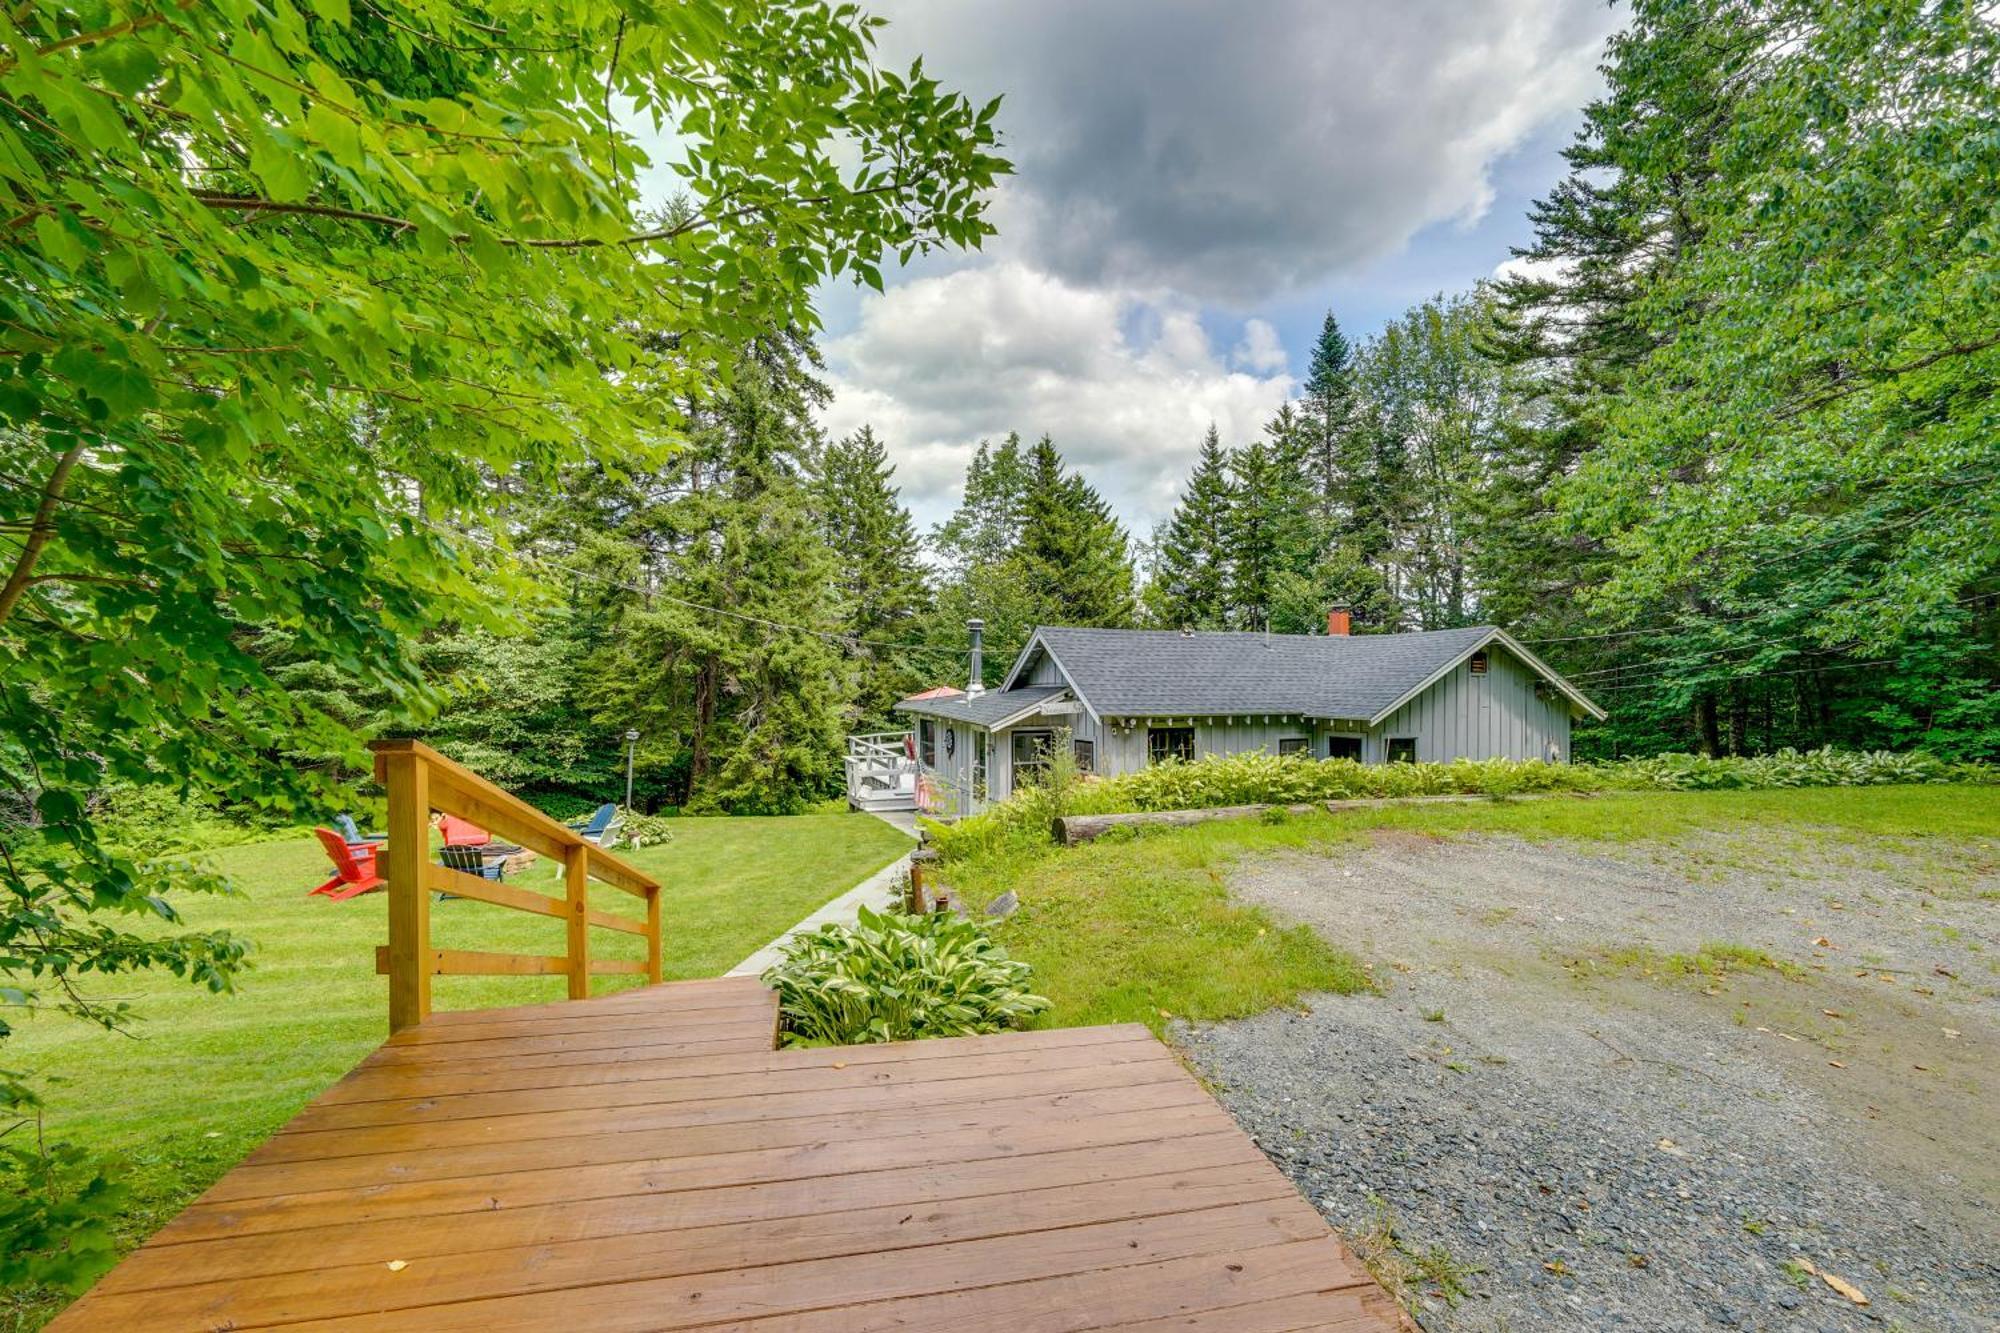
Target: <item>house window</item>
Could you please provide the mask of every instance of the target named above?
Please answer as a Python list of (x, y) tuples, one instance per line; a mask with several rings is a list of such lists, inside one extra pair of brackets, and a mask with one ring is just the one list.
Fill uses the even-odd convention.
[(1415, 763), (1417, 759), (1417, 742), (1415, 738), (1407, 737), (1394, 737), (1387, 740), (1387, 760), (1391, 763)]
[(1488, 653), (1484, 650), (1480, 650), (1473, 653), (1469, 660), (1469, 671), (1471, 675), (1479, 676), (1487, 674), (1488, 668)]
[(1362, 759), (1363, 747), (1362, 739), (1358, 736), (1342, 735), (1331, 735), (1326, 738), (1326, 749), (1325, 758), (1330, 759), (1345, 759), (1358, 762)]
[(971, 779), (974, 798), (981, 801), (985, 798), (987, 775), (987, 732), (974, 730), (972, 734)]
[(1149, 728), (1148, 733), (1149, 761), (1154, 764), (1175, 760), (1192, 763), (1195, 753), (1195, 730), (1191, 727), (1169, 727), (1165, 728)]
[(1094, 774), (1094, 742), (1090, 740), (1072, 740), (1072, 750), (1076, 769), (1081, 774)]
[(1305, 737), (1283, 737), (1278, 741), (1278, 753), (1280, 757), (1303, 755), (1309, 755), (1310, 749), (1310, 739)]
[(921, 764), (927, 768), (935, 768), (937, 759), (936, 750), (936, 724), (931, 720), (926, 718), (919, 721), (919, 756)]
[(1053, 733), (1047, 729), (1012, 732), (1011, 753), (1015, 785), (1036, 779), (1046, 771), (1050, 751), (1053, 741)]

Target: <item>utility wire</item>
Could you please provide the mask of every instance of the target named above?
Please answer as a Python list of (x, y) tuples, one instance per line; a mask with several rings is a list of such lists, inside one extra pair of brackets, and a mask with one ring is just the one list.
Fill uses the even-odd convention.
[(600, 584), (694, 610), (758, 626), (809, 635), (843, 647), (868, 646), (894, 651), (947, 654), (955, 658), (964, 653), (963, 647), (913, 641), (880, 640), (771, 619), (702, 603), (636, 584), (629, 583), (582, 566), (568, 564), (539, 552), (504, 548), (484, 537), (425, 519), (427, 525), (444, 534), (469, 541), (491, 554), (502, 555), (549, 570), (595, 581)]
[[(1940, 500), (1926, 508), (1857, 533), (1843, 534), (1782, 552), (1765, 566), (1781, 565), (1844, 540), (1854, 540), (1906, 527), (1927, 517), (1954, 501)], [(1672, 628), (1648, 628), (1569, 636), (1558, 636), (1519, 640), (1525, 645), (1577, 642), (1668, 635), (1677, 632)], [(2000, 471), (1936, 483), (1945, 487), (1965, 486), (2000, 479)], [(1769, 612), (1755, 612), (1736, 616), (1704, 619), (1700, 626), (1736, 623), (1765, 617)], [(1842, 521), (1843, 516), (1823, 520), (1814, 531), (1832, 526)]]
[[(1808, 641), (1804, 632), (1712, 648), (1691, 654), (1676, 655), (1669, 664), (1642, 664), (1638, 667), (1614, 666), (1573, 673), (1563, 673), (1572, 683), (1637, 671), (1643, 672), (1635, 678), (1641, 681), (1663, 678), (1677, 674), (1674, 663), (1689, 663), (1738, 651), (1766, 646), (1802, 643)], [(1976, 593), (1955, 600), (1948, 605), (1960, 606), (1986, 598), (1992, 594)], [(1815, 644), (1811, 650), (1834, 652), (1837, 648)], [(1646, 670), (1647, 665), (1659, 666), (1659, 670)]]
[[(1808, 674), (1894, 665), (1896, 659), (1880, 659), (1863, 662), (1839, 663), (1824, 666), (1769, 672), (1759, 672), (1757, 678)], [(1651, 686), (1653, 682), (1649, 680), (1639, 682), (1598, 687), (1597, 693), (1608, 693)]]

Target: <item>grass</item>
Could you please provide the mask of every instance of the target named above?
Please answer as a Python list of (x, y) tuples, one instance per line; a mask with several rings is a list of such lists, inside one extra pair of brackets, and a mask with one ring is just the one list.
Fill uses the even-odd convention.
[(1809, 972), (1800, 965), (1774, 957), (1761, 948), (1726, 942), (1704, 942), (1693, 954), (1665, 953), (1637, 946), (1609, 951), (1593, 959), (1578, 959), (1568, 965), (1574, 975), (1592, 975), (1605, 972), (1635, 974), (1643, 977), (1668, 979), (1699, 978), (1719, 980), (1734, 972), (1769, 971), (1791, 980), (1803, 980)]
[[(1022, 901), (1019, 911), (993, 928), (997, 940), (1015, 957), (1033, 966), (1032, 988), (1053, 1002), (1037, 1027), (1140, 1022), (1158, 1031), (1174, 1017), (1202, 1020), (1245, 1016), (1296, 1001), (1306, 991), (1354, 992), (1372, 985), (1362, 964), (1304, 927), (1282, 927), (1261, 910), (1236, 903), (1226, 893), (1224, 871), (1243, 850), (1240, 825), (1233, 822), (1193, 826), (1176, 835), (1102, 842), (1064, 852), (1002, 855), (950, 865), (948, 878), (970, 904), (983, 904), (1011, 887)], [(1250, 822), (1254, 847), (1284, 839), (1291, 826)]]
[[(60, 1082), (48, 1089), (50, 1135), (125, 1159), (135, 1198), (121, 1231), (143, 1238), (386, 1037), (386, 981), (373, 973), (373, 949), (386, 940), (385, 895), (371, 894), (339, 904), (304, 895), (328, 873), (318, 844), (301, 839), (222, 848), (207, 858), (240, 886), (240, 895), (181, 903), (191, 926), (228, 928), (254, 942), (254, 967), (233, 995), (213, 996), (168, 977), (99, 981), (96, 991), (129, 998), (142, 1018), (131, 1037), (112, 1034), (51, 1014), (21, 1023), (4, 1048), (5, 1064)], [(673, 843), (624, 853), (663, 883), (664, 973), (670, 979), (719, 975), (827, 900), (908, 849), (910, 840), (873, 816), (841, 815), (679, 820)], [(433, 933), (439, 947), (562, 954), (564, 922), (458, 899), (433, 905)], [(439, 1010), (563, 999), (562, 977), (438, 978), (433, 1001)], [(643, 958), (641, 938), (596, 929), (591, 942), (599, 957)], [(639, 899), (594, 883), (592, 905), (643, 919)], [(522, 887), (559, 893), (559, 883), (545, 861), (514, 878)], [(30, 1326), (55, 1309), (33, 1301), (14, 1310), (15, 1322)], [(599, 993), (636, 983), (636, 978), (602, 977), (595, 982)]]
[[(1229, 868), (1242, 857), (1283, 850), (1333, 852), (1383, 829), (1439, 836), (1491, 833), (1541, 840), (1640, 842), (1711, 831), (1759, 834), (1781, 828), (1822, 842), (1876, 838), (2000, 838), (2000, 805), (1990, 787), (1911, 786), (1773, 791), (1666, 792), (1380, 808), (1273, 818), (1257, 817), (1115, 835), (1075, 849), (1012, 846), (950, 862), (944, 873), (970, 904), (982, 904), (1013, 888), (1023, 906), (994, 932), (1012, 954), (1035, 967), (1034, 988), (1055, 1002), (1040, 1024), (1064, 1026), (1135, 1020), (1160, 1030), (1171, 1018), (1224, 1019), (1295, 1003), (1312, 990), (1353, 993), (1373, 986), (1366, 966), (1305, 928), (1284, 928), (1259, 909), (1231, 901), (1225, 888)], [(1784, 970), (1776, 961), (1729, 944), (1712, 944), (1688, 958), (1629, 959), (1635, 965), (1700, 975), (1755, 968)]]

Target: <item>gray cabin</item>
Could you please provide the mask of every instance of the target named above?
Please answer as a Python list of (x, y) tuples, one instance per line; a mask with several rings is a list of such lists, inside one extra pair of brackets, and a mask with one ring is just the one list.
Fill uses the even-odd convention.
[(997, 690), (980, 688), (979, 625), (974, 621), (972, 685), (967, 690), (937, 689), (902, 700), (895, 707), (916, 723), (906, 745), (916, 805), (946, 819), (976, 812), (1007, 795), (1046, 761), (1052, 746), (1066, 734), (1080, 772), (1109, 776), (1131, 772), (1154, 763), (1257, 751), (1374, 763), (1503, 758), (1567, 761), (1572, 718), (1606, 716), (1599, 707), (1502, 630), (1493, 626), (1382, 635), (1349, 635), (1346, 613), (1334, 611), (1326, 636), (1038, 627)]

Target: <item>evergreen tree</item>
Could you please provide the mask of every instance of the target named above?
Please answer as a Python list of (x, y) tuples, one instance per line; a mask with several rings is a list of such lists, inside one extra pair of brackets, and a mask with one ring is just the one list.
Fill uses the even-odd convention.
[(997, 450), (982, 439), (969, 466), (960, 505), (950, 518), (932, 530), (931, 545), (946, 568), (960, 577), (977, 567), (1001, 562), (1013, 549), (1020, 531), (1027, 486), (1026, 464), (1019, 435), (1011, 433)]
[(1248, 630), (1279, 629), (1273, 618), (1280, 586), (1309, 572), (1316, 557), (1315, 491), (1308, 472), (1309, 456), (1297, 418), (1287, 404), (1266, 427), (1266, 438), (1233, 450), (1229, 459), (1231, 502), (1222, 532), (1229, 574), (1227, 619), (1231, 628)]
[(1228, 456), (1212, 423), (1202, 442), (1195, 468), (1174, 512), (1157, 533), (1151, 579), (1144, 594), (1150, 620), (1166, 628), (1223, 629), (1228, 623), (1230, 576), (1227, 541), (1233, 499)]
[[(830, 444), (821, 455), (813, 491), (823, 536), (839, 559), (835, 584), (842, 597), (845, 629), (858, 640), (892, 640), (912, 637), (928, 605), (929, 597), (913, 521), (901, 503), (884, 447), (866, 424), (847, 439)], [(890, 704), (921, 685), (921, 676), (910, 656), (859, 641), (852, 648), (863, 671), (855, 720), (887, 721)]]
[(1312, 352), (1299, 411), (1301, 441), (1318, 501), (1318, 515), (1328, 545), (1339, 535), (1344, 519), (1355, 511), (1358, 489), (1366, 484), (1365, 451), (1358, 428), (1356, 394), (1351, 364), (1353, 352), (1333, 313), (1328, 310)]
[(1045, 609), (1049, 623), (1094, 626), (1130, 625), (1134, 611), (1134, 578), (1126, 535), (1111, 514), (1109, 506), (1080, 474), (1066, 468), (1052, 440), (1044, 434), (1027, 456), (1019, 539), (1011, 555)]

